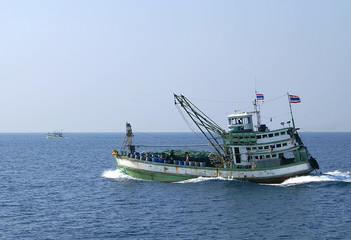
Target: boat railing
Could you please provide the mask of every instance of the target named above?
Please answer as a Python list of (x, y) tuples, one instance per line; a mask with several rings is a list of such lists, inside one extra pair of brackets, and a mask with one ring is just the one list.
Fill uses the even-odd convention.
[(116, 153), (113, 155), (120, 156), (124, 156), (133, 159), (138, 160), (151, 162), (161, 164), (168, 164), (184, 166), (207, 167), (205, 166), (207, 166), (206, 162), (192, 161), (184, 159), (184, 160), (167, 159), (161, 156), (155, 156), (153, 155), (151, 156), (144, 153), (140, 153), (136, 152), (134, 153), (130, 153), (125, 151), (121, 151), (121, 152), (117, 154)]

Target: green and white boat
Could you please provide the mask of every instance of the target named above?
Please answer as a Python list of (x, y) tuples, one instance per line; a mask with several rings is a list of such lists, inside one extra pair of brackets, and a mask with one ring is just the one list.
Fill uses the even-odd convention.
[(53, 138), (63, 138), (63, 133), (61, 132), (50, 132), (46, 134), (46, 138), (52, 139)]
[[(184, 96), (174, 94), (176, 106), (182, 108), (208, 140), (216, 152), (192, 152), (185, 154), (176, 150), (162, 154), (158, 153), (136, 152), (133, 143), (133, 136), (131, 125), (127, 122), (126, 129), (126, 135), (120, 151), (114, 150), (113, 153), (119, 169), (125, 173), (136, 178), (166, 182), (182, 181), (198, 177), (209, 178), (219, 178), (242, 180), (258, 183), (281, 183), (286, 179), (296, 176), (305, 175), (319, 168), (317, 161), (311, 156), (298, 134), (291, 110), (292, 126), (286, 127), (270, 131), (265, 124), (261, 124), (259, 105), (259, 98), (255, 99), (254, 103), (255, 111), (236, 113), (227, 116), (229, 125), (227, 132), (208, 117)], [(297, 97), (288, 94), (290, 110), (293, 102), (291, 97)], [(253, 115), (257, 115), (257, 126), (253, 124)], [(208, 157), (195, 158), (191, 156), (196, 154)]]

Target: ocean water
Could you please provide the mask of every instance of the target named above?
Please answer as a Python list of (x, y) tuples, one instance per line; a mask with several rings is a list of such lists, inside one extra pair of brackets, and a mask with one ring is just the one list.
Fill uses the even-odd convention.
[[(46, 139), (44, 134), (0, 134), (0, 239), (351, 239), (351, 158), (349, 153), (351, 149), (351, 133), (301, 133), (300, 136), (320, 165), (322, 174), (315, 172), (307, 176), (292, 178), (281, 184), (267, 185), (231, 180), (202, 178), (176, 183), (166, 183), (138, 180), (121, 173), (117, 168), (111, 153), (113, 149), (118, 149), (123, 141), (124, 133), (67, 133), (63, 139)], [(151, 134), (135, 133), (135, 143), (149, 145), (170, 145), (201, 144), (206, 142), (192, 133), (155, 133)]]

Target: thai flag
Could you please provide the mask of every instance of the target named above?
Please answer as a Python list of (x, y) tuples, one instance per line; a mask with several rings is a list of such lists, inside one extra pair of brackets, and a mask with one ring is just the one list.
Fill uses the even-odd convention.
[(263, 102), (264, 98), (264, 95), (262, 94), (256, 94), (256, 99), (258, 100), (262, 100)]
[(301, 100), (298, 96), (294, 95), (289, 95), (289, 102), (292, 103), (300, 103), (301, 101)]

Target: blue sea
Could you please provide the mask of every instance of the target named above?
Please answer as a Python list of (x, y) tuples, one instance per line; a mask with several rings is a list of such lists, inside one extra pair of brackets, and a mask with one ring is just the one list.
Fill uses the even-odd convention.
[[(257, 184), (233, 180), (201, 178), (177, 183), (162, 183), (135, 179), (120, 172), (111, 153), (113, 149), (119, 149), (124, 137), (124, 133), (66, 133), (64, 139), (46, 139), (44, 134), (4, 134), (0, 135), (0, 239), (243, 239), (351, 239), (351, 133), (300, 133), (302, 139), (319, 163), (322, 173), (316, 172), (309, 175), (290, 179), (281, 184), (273, 185)], [(207, 143), (195, 133), (135, 133), (135, 144), (156, 145), (178, 145)]]

